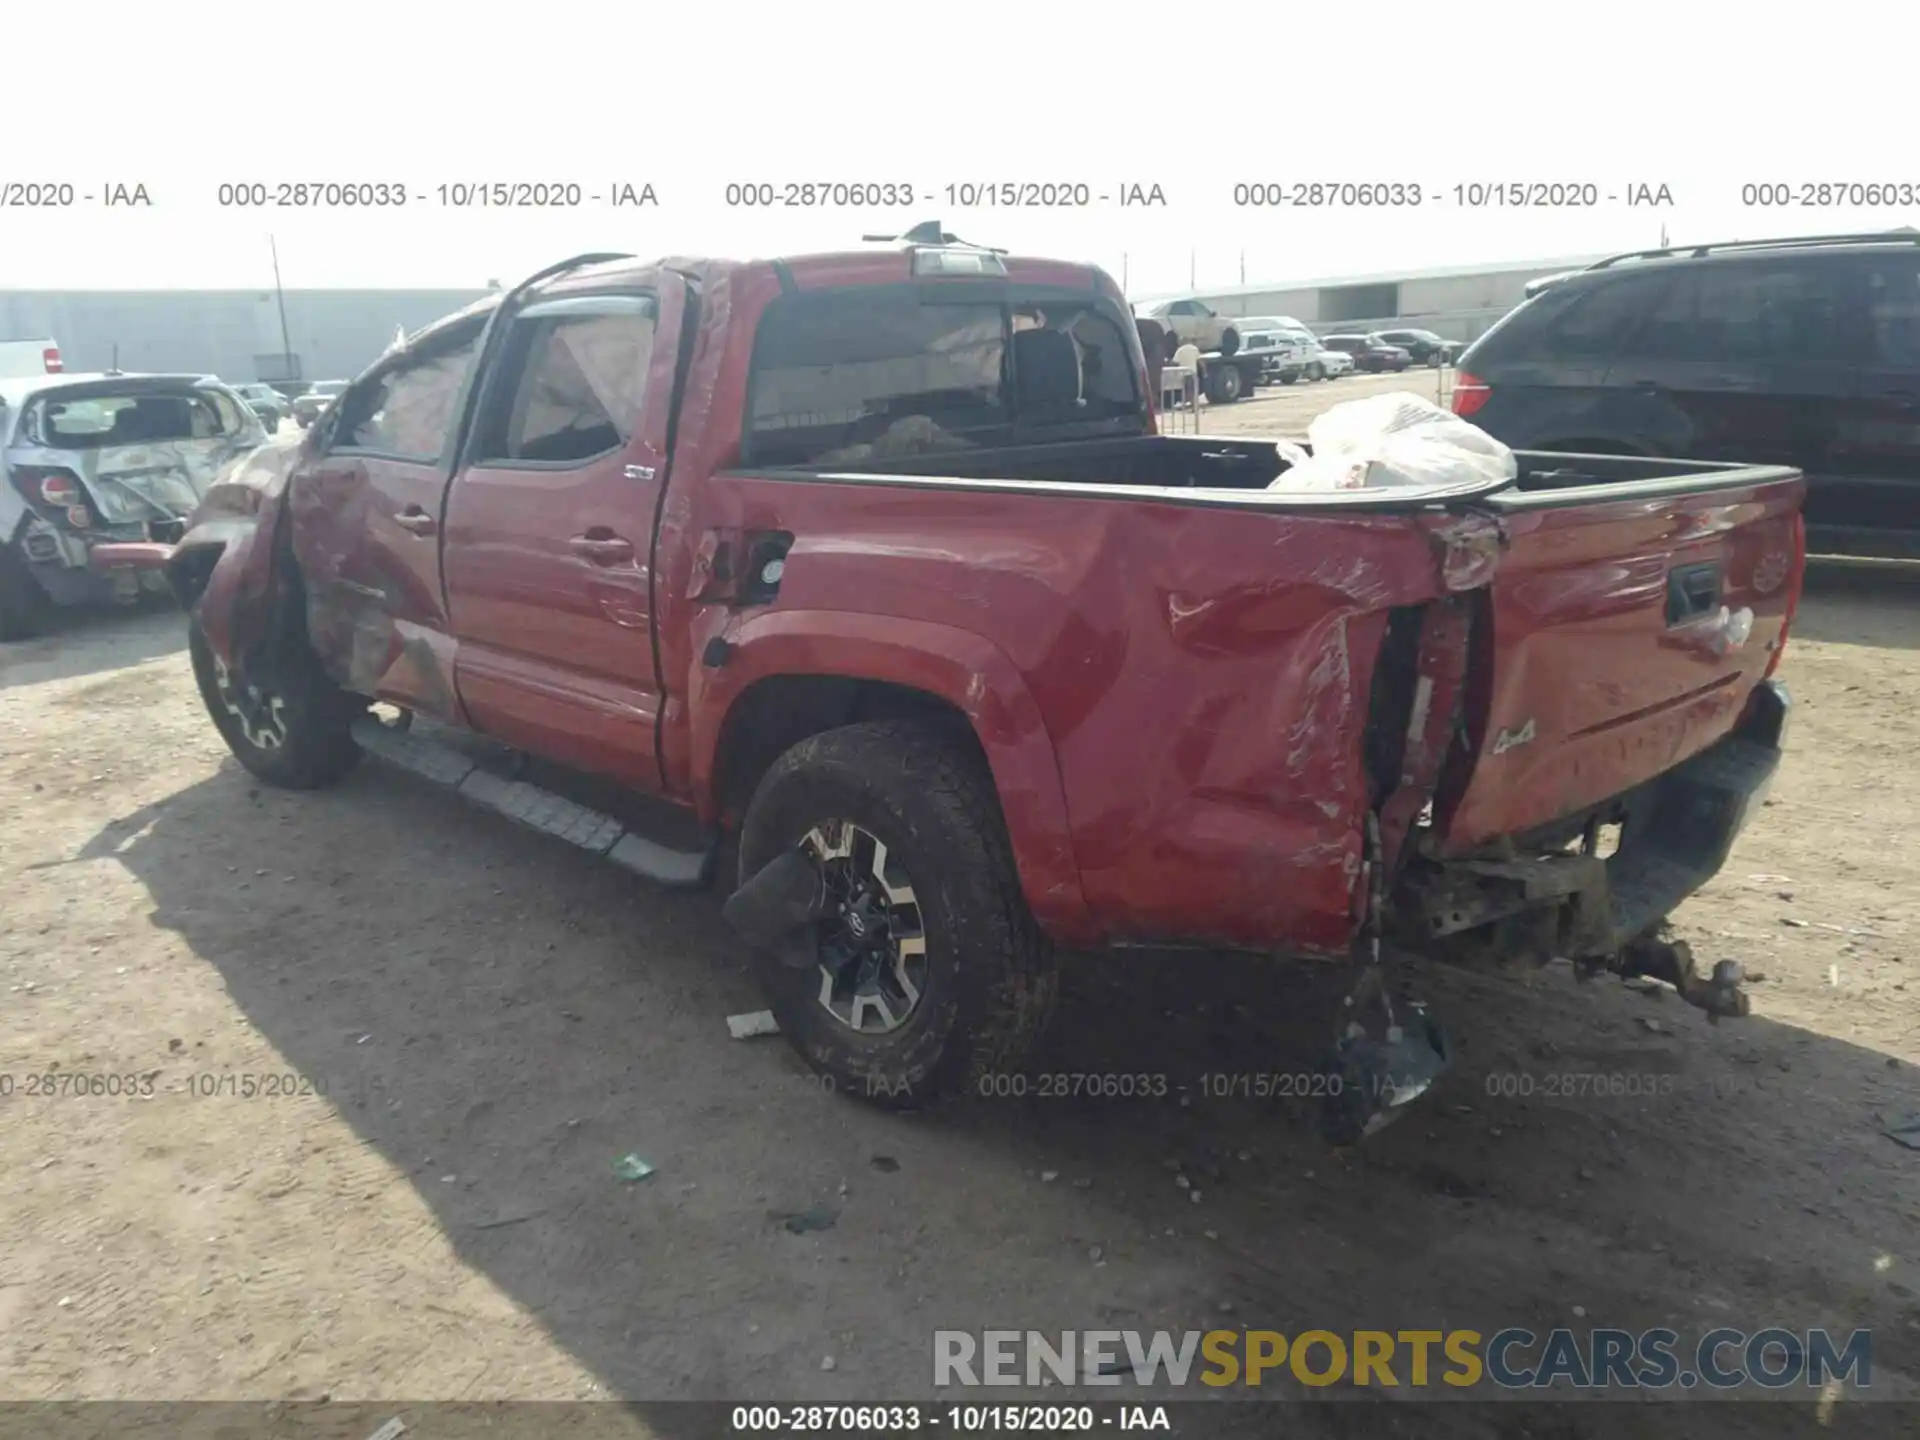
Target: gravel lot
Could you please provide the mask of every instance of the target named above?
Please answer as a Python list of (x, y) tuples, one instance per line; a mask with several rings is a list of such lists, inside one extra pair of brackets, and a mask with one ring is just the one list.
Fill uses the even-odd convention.
[[(1920, 704), (1920, 579), (1856, 566), (1818, 571), (1784, 668), (1802, 703), (1782, 779), (1725, 873), (1678, 918), (1703, 961), (1736, 958), (1758, 973), (1752, 1019), (1714, 1026), (1685, 1006), (1549, 970), (1522, 980), (1449, 973), (1432, 982), (1462, 1044), (1462, 1062), (1425, 1107), (1343, 1162), (1320, 1146), (1301, 1102), (1207, 1098), (1205, 1072), (1296, 1073), (1321, 1047), (1325, 977), (1232, 958), (1093, 957), (1075, 961), (1043, 1071), (1168, 1074), (1176, 1093), (1161, 1101), (977, 1099), (902, 1118), (823, 1093), (778, 1039), (730, 1041), (724, 1018), (760, 1004), (711, 898), (666, 895), (371, 764), (334, 791), (300, 797), (258, 788), (227, 756), (194, 695), (176, 612), (100, 615), (0, 653), (0, 984), (0, 1211), (0, 1398), (930, 1398), (935, 1328), (1498, 1328), (1509, 1325), (1874, 1327), (1876, 1392), (1908, 1393), (1920, 1331), (1920, 1156), (1881, 1135), (1878, 1117), (1920, 1109), (1920, 896), (1911, 718)], [(1433, 384), (1420, 373), (1295, 387), (1203, 416), (1214, 433), (1298, 432), (1312, 408), (1371, 390)], [(1289, 1435), (1383, 1434), (1393, 1413), (1319, 1405), (1289, 1412)], [(1692, 1405), (1690, 1436), (1778, 1433), (1761, 1404)], [(1567, 1073), (1665, 1077), (1654, 1096), (1547, 1093)], [(1400, 1433), (1519, 1435), (1475, 1408)], [(796, 1236), (771, 1216), (822, 1203), (839, 1211), (834, 1228)], [(85, 1076), (154, 1076), (146, 1097), (85, 1094)], [(1587, 1405), (1530, 1434), (1616, 1433)], [(1874, 1405), (1851, 1405), (1843, 1434), (1901, 1433)], [(73, 1092), (28, 1095), (28, 1076), (80, 1076)], [(658, 1167), (638, 1185), (612, 1173), (628, 1151)]]

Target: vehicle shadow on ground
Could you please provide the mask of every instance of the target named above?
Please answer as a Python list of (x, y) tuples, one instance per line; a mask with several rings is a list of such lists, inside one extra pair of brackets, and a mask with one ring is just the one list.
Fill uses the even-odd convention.
[(0, 644), (0, 689), (44, 683), (115, 670), (186, 650), (186, 622), (183, 613), (168, 599), (145, 601), (137, 609), (79, 608), (55, 612), (45, 633), (27, 640)]
[(1920, 563), (1855, 561), (1816, 558), (1809, 562), (1801, 605), (1788, 642), (1790, 651), (1793, 637), (1826, 643), (1908, 649), (1920, 648)]
[[(1877, 1053), (1760, 1018), (1715, 1027), (1684, 1006), (1544, 971), (1527, 983), (1456, 974), (1434, 977), (1432, 998), (1454, 1024), (1462, 1061), (1436, 1093), (1358, 1152), (1338, 1156), (1316, 1138), (1301, 1079), (1328, 1039), (1331, 976), (1246, 957), (1129, 955), (1073, 960), (1058, 1025), (1030, 1073), (915, 1118), (825, 1093), (779, 1040), (730, 1041), (724, 1018), (760, 1004), (711, 896), (664, 894), (372, 765), (322, 795), (264, 793), (231, 767), (99, 832), (79, 858), (114, 858), (152, 895), (153, 918), (217, 971), (246, 1020), (329, 1097), (363, 1142), (407, 1175), (459, 1252), (615, 1394), (632, 1399), (931, 1399), (935, 1329), (1475, 1328), (1793, 1326), (1875, 1327), (1877, 1384), (1902, 1368), (1920, 1315), (1904, 1269), (1875, 1269), (1909, 1243), (1911, 1218), (1883, 1198), (1920, 1174), (1920, 1159), (1877, 1134), (1870, 1112), (1920, 1107), (1910, 1077)], [(1312, 1404), (1288, 1412), (1288, 1434), (1518, 1435), (1528, 1429), (1476, 1405), (1372, 1411)], [(1684, 1427), (1694, 1437), (1778, 1433), (1778, 1406), (1706, 1405)], [(1618, 1434), (1619, 1407), (1558, 1409), (1550, 1434)], [(614, 1162), (632, 1151), (656, 1168), (638, 1184), (618, 1179)], [(1273, 1421), (1250, 1410), (1223, 1433), (1270, 1434)], [(1269, 1381), (1256, 1398), (1314, 1398), (1299, 1384)], [(209, 1068), (189, 1036), (168, 1069)], [(946, 1390), (941, 1400), (1005, 1399), (1008, 1393)], [(664, 1409), (649, 1419), (666, 1436), (682, 1423)], [(1094, 1398), (1143, 1399), (1133, 1385)]]

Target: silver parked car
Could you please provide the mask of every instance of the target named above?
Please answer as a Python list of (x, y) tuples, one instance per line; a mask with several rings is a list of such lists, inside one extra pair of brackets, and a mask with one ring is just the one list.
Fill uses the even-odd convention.
[(165, 587), (157, 573), (99, 569), (92, 562), (91, 550), (103, 542), (174, 541), (220, 467), (269, 439), (260, 419), (230, 387), (199, 375), (52, 375), (0, 381), (0, 640), (31, 635), (43, 624), (51, 607), (138, 598), (141, 588)]

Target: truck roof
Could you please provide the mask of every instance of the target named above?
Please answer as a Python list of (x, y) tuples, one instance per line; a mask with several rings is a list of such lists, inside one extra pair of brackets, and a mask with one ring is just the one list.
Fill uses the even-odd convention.
[[(908, 246), (819, 252), (748, 260), (708, 257), (623, 258), (582, 266), (532, 286), (525, 299), (553, 298), (637, 280), (665, 268), (687, 275), (706, 290), (728, 279), (756, 272), (779, 276), (783, 288), (806, 290), (907, 283), (914, 281), (913, 256), (917, 250), (978, 250), (970, 246)], [(1095, 265), (1002, 254), (998, 256), (1013, 284), (1106, 291), (1125, 309), (1117, 285)], [(496, 308), (506, 292), (488, 295), (408, 336), (408, 347)]]

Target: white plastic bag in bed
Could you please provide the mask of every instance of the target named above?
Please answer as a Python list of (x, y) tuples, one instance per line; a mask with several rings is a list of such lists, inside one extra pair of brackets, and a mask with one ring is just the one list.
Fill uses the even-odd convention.
[(1325, 491), (1391, 487), (1449, 487), (1476, 482), (1494, 484), (1512, 481), (1518, 474), (1513, 452), (1480, 428), (1412, 393), (1389, 392), (1335, 405), (1309, 423), (1307, 439), (1312, 455), (1276, 477), (1269, 488), (1279, 490)]

